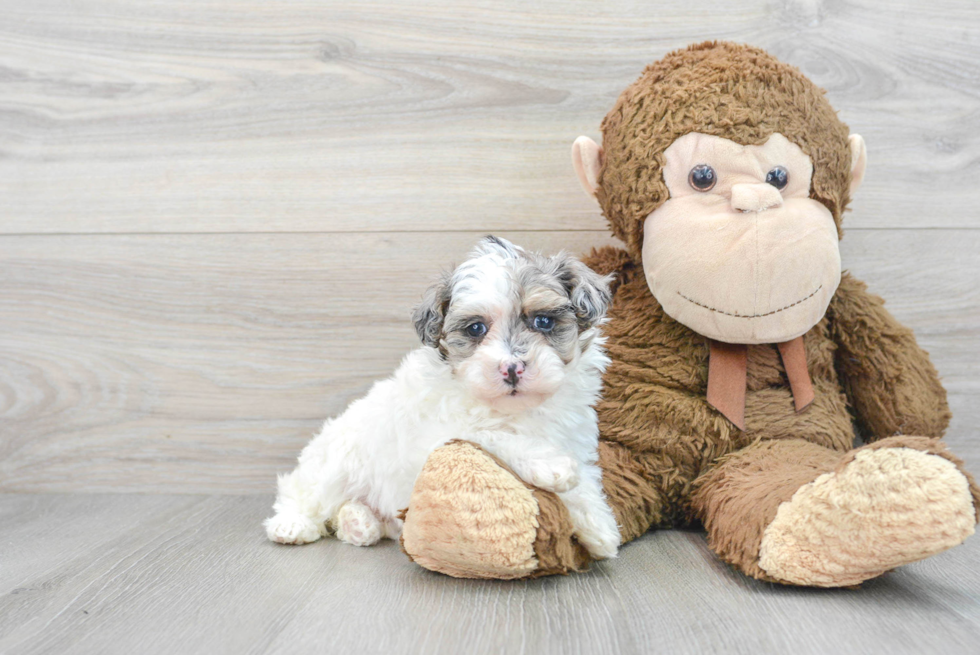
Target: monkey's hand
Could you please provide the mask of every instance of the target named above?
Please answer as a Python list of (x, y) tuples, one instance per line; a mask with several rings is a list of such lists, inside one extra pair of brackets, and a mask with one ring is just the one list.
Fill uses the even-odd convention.
[(828, 311), (832, 338), (838, 346), (835, 362), (841, 383), (856, 413), (856, 418), (865, 438), (870, 441), (898, 434), (941, 437), (949, 422), (950, 416), (945, 390), (940, 383), (938, 374), (925, 351), (919, 347), (911, 330), (901, 324), (883, 307), (884, 302), (880, 297), (867, 293), (865, 284), (845, 273)]
[(574, 536), (575, 529), (565, 505), (558, 496), (526, 484), (505, 464), (474, 443), (466, 441), (453, 441), (431, 453), (416, 482), (409, 506), (405, 513), (401, 540), (402, 548), (411, 559), (425, 568), (455, 577), (511, 579), (583, 571), (592, 559), (587, 549)]

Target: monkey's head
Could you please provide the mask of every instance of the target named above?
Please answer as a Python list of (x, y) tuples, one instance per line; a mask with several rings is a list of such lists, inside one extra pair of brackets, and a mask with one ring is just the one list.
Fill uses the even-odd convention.
[(669, 316), (709, 338), (732, 343), (770, 343), (790, 340), (805, 333), (823, 317), (841, 279), (839, 247), (841, 215), (863, 176), (867, 153), (861, 136), (849, 134), (820, 89), (796, 69), (778, 61), (760, 49), (723, 42), (707, 42), (678, 51), (647, 67), (639, 79), (623, 92), (602, 124), (603, 147), (582, 136), (573, 144), (573, 164), (586, 191), (597, 199), (615, 235), (624, 241), (631, 256), (642, 264), (651, 291)]

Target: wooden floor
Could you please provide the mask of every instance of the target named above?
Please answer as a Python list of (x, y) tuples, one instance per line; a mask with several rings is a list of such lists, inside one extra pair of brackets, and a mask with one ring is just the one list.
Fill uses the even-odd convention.
[(0, 495), (0, 515), (4, 528), (0, 558), (0, 653), (125, 653), (445, 653), (582, 654), (617, 653), (971, 653), (980, 645), (980, 595), (977, 591), (980, 539), (882, 577), (855, 591), (786, 588), (748, 580), (718, 563), (699, 532), (664, 531), (650, 534), (624, 548), (618, 560), (597, 564), (588, 574), (517, 582), (456, 580), (420, 569), (405, 558), (393, 541), (371, 548), (355, 548), (331, 539), (298, 548), (269, 543), (257, 526), (272, 499), (260, 496)]
[(259, 526), (271, 503), (275, 474), (287, 469), (317, 426), (390, 371), (417, 340), (407, 317), (427, 284), (489, 232), (535, 249), (580, 251), (613, 242), (596, 207), (579, 189), (569, 161), (570, 143), (581, 133), (598, 139), (601, 117), (646, 64), (690, 42), (725, 38), (763, 46), (814, 78), (870, 151), (867, 177), (844, 221), (843, 265), (888, 300), (890, 311), (914, 329), (942, 375), (955, 414), (946, 441), (980, 474), (980, 3), (975, 0), (738, 0), (720, 1), (462, 0), (158, 0), (0, 0), (0, 494), (0, 653), (289, 652), (461, 652), (966, 652), (980, 649), (980, 539), (852, 591), (791, 590), (745, 580), (714, 560), (699, 532), (652, 533), (586, 575), (519, 583), (460, 582), (421, 571), (392, 545), (361, 551), (332, 542), (291, 549), (264, 542)]

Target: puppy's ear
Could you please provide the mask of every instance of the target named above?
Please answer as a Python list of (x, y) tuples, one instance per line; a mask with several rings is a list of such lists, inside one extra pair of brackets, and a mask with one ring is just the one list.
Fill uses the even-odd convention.
[(444, 318), (451, 298), (450, 285), (450, 278), (448, 274), (444, 274), (441, 280), (427, 289), (420, 304), (415, 309), (413, 315), (413, 321), (419, 337), (424, 345), (432, 347), (438, 347), (441, 335)]
[(525, 251), (518, 246), (505, 239), (491, 235), (487, 235), (480, 240), (473, 252), (473, 256), (480, 256), (494, 253), (503, 255), (506, 257), (515, 258)]
[(573, 257), (563, 254), (559, 258), (559, 264), (558, 275), (564, 285), (574, 307), (580, 330), (586, 330), (598, 324), (604, 316), (612, 299), (610, 288), (612, 276), (601, 276), (581, 262)]

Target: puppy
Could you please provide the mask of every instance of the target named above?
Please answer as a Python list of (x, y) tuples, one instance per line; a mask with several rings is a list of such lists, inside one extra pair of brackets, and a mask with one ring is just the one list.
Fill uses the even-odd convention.
[(383, 537), (397, 538), (401, 529), (399, 510), (408, 506), (415, 480), (431, 451), (454, 438), (474, 442), (506, 463), (520, 478), (541, 489), (556, 492), (567, 507), (577, 538), (595, 558), (615, 557), (621, 534), (603, 494), (597, 461), (598, 427), (594, 405), (601, 390), (601, 375), (609, 361), (604, 352), (599, 327), (610, 299), (608, 281), (565, 253), (547, 259), (496, 237), (485, 237), (466, 262), (427, 291), (413, 318), (424, 347), (409, 354), (392, 377), (378, 383), (337, 418), (328, 420), (321, 431), (301, 453), (297, 469), (279, 478), (275, 515), (265, 521), (268, 538), (279, 543), (300, 544), (315, 541), (332, 530), (339, 539), (353, 545), (370, 546)]

